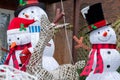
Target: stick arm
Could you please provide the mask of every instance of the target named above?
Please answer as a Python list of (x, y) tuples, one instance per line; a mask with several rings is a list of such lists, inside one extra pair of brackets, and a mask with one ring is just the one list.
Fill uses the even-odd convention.
[(73, 36), (73, 38), (75, 41), (76, 43), (77, 41), (77, 45), (75, 47), (76, 49), (81, 48), (88, 49), (86, 50), (90, 51), (90, 49), (87, 45), (83, 44), (83, 37), (80, 37), (79, 39), (75, 36)]

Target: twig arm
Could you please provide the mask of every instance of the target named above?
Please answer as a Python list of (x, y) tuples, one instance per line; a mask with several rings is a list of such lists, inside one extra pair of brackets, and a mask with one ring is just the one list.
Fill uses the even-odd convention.
[(75, 36), (73, 36), (73, 38), (75, 41), (76, 43), (77, 41), (77, 45), (75, 47), (76, 49), (81, 48), (88, 49), (86, 50), (90, 51), (90, 49), (87, 45), (83, 44), (83, 37), (80, 37), (79, 39)]
[(10, 51), (2, 47), (0, 49), (1, 50), (5, 52), (9, 52)]
[(57, 8), (56, 13), (56, 15), (53, 21), (53, 22), (56, 26), (60, 20), (61, 19), (62, 19), (65, 14), (66, 13), (62, 12), (59, 8)]

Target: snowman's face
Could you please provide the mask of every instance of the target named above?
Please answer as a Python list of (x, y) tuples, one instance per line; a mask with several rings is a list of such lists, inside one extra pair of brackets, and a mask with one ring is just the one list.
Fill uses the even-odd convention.
[(116, 44), (116, 36), (115, 32), (111, 27), (111, 25), (107, 26), (105, 26), (96, 30), (92, 31), (90, 34), (90, 42), (93, 44)]
[(27, 19), (33, 19), (39, 21), (40, 21), (42, 15), (46, 15), (47, 17), (47, 15), (44, 10), (37, 6), (33, 6), (26, 8), (21, 11), (18, 15), (18, 17), (24, 18)]
[(9, 46), (14, 42), (17, 44), (15, 45), (23, 45), (31, 42), (31, 40), (30, 33), (23, 33), (19, 34), (8, 34), (7, 37), (7, 42)]

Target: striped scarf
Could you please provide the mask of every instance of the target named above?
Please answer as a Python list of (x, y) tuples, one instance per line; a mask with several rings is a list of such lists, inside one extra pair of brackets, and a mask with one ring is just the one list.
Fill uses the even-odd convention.
[(19, 69), (19, 65), (17, 59), (16, 58), (15, 51), (18, 50), (22, 50), (26, 48), (27, 46), (27, 48), (31, 47), (31, 43), (27, 43), (29, 44), (19, 45), (15, 46), (15, 47), (10, 49), (10, 52), (9, 52), (7, 57), (4, 63), (5, 65), (9, 65), (10, 58), (12, 57), (13, 63), (14, 68)]
[(92, 50), (89, 58), (85, 67), (80, 75), (81, 76), (85, 76), (90, 75), (88, 74), (92, 71), (92, 67), (94, 62), (94, 57), (96, 50), (97, 52), (97, 64), (95, 68), (94, 73), (102, 73), (103, 71), (103, 61), (102, 57), (100, 53), (100, 49), (116, 49), (116, 44), (93, 44), (92, 46)]

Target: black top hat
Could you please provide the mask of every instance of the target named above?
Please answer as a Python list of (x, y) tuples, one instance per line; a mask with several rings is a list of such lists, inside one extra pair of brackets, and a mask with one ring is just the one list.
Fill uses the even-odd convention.
[(44, 10), (45, 10), (45, 6), (44, 3), (39, 3), (38, 0), (19, 0), (19, 5), (17, 9), (17, 11), (16, 9), (14, 14), (16, 18), (20, 12), (24, 9), (31, 6), (38, 6)]
[[(99, 28), (103, 27), (107, 25), (109, 25), (111, 24), (107, 24), (107, 23), (104, 17), (101, 3), (96, 3), (96, 4), (89, 6), (86, 7), (81, 10), (82, 13), (84, 18), (86, 19), (89, 26), (88, 26), (91, 31), (90, 32)], [(88, 33), (89, 33), (89, 32), (88, 31)]]

